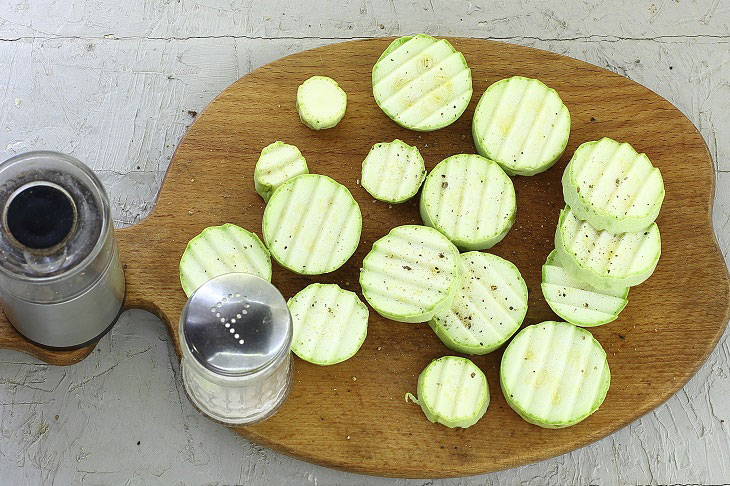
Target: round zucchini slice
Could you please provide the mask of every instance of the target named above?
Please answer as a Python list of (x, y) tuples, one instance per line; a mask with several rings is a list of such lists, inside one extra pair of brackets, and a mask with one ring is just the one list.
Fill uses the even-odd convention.
[(476, 107), (472, 124), (472, 134), (477, 151), (482, 155), (499, 163), (508, 174), (530, 176), (547, 170), (558, 160), (565, 150), (569, 138), (571, 122), (569, 112), (557, 92), (536, 79), (516, 76), (498, 81), (487, 88)]
[(437, 164), (426, 178), (420, 200), (420, 214), (425, 224), (438, 230), (445, 235), (458, 247), (463, 250), (480, 250), (490, 248), (503, 239), (514, 223), (516, 210), (516, 198), (512, 181), (495, 162), (475, 154), (460, 154), (449, 157)]
[(450, 428), (467, 428), (478, 422), (486, 412), (490, 399), (488, 386), (486, 378), (482, 371), (469, 359), (455, 356), (446, 356), (433, 360), (419, 375), (417, 387), (418, 398), (409, 393), (406, 394), (406, 401), (410, 400), (419, 405), (430, 422), (434, 423), (440, 423)]
[(311, 275), (331, 272), (342, 266), (354, 252), (359, 242), (362, 225), (360, 208), (347, 188), (327, 176), (315, 174), (304, 174), (291, 179), (280, 186), (272, 195), (265, 209), (263, 217), (263, 236), (273, 258), (281, 265), (296, 273)]
[(303, 360), (319, 365), (333, 365), (346, 360), (355, 355), (366, 338), (369, 311), (355, 293), (345, 290), (334, 284), (324, 284), (314, 283), (306, 287), (289, 300), (288, 304), (292, 316), (293, 330), (292, 351)]
[(360, 282), (364, 297), (378, 314), (395, 321), (415, 323), (428, 321), (436, 314), (449, 307), (460, 284), (461, 271), (458, 250), (447, 238), (433, 228), (415, 225), (407, 225), (394, 228), (385, 236), (375, 242), (372, 249), (364, 259), (360, 274)]
[(640, 284), (651, 276), (658, 262), (661, 252), (661, 243), (660, 234), (656, 223), (652, 223), (648, 228), (639, 232), (615, 234), (607, 231), (597, 231), (587, 222), (579, 219), (570, 207), (566, 206), (561, 212), (556, 232), (555, 241), (558, 259), (564, 267), (572, 276), (597, 288), (617, 290)]
[(376, 102), (388, 117), (402, 127), (418, 131), (433, 131), (449, 125), (458, 119), (467, 107), (472, 95), (472, 81), (471, 72), (463, 55), (459, 52), (445, 39), (437, 39), (424, 34), (399, 38), (393, 41), (380, 57), (372, 69), (373, 94)]
[(469, 354), (486, 354), (502, 346), (519, 328), (527, 312), (528, 300), (528, 289), (517, 267), (510, 262), (495, 255), (476, 251), (464, 253), (460, 256), (463, 273), (460, 290), (456, 294), (449, 309), (436, 315), (428, 322), (436, 334), (449, 349), (457, 352)]
[(612, 290), (598, 289), (573, 277), (557, 259), (557, 251), (553, 250), (548, 256), (546, 261), (542, 268), (542, 276), (541, 289), (547, 303), (556, 314), (572, 324), (584, 327), (590, 327), (602, 325), (611, 322), (616, 319), (627, 303), (628, 287), (618, 288)]
[(587, 330), (564, 322), (547, 321), (523, 328), (504, 350), (500, 370), (500, 382), (506, 403), (527, 422), (546, 428), (561, 428), (576, 424), (595, 412), (603, 402), (610, 385), (610, 372), (604, 349)]
[(273, 191), (286, 181), (292, 178), (309, 172), (306, 160), (296, 146), (277, 141), (267, 146), (263, 149), (255, 167), (254, 175), (255, 187), (258, 194), (266, 201), (268, 201)]
[(629, 143), (620, 143), (609, 138), (604, 138), (598, 141), (586, 142), (579, 146), (565, 170), (562, 179), (562, 183), (565, 200), (579, 219), (586, 220), (597, 230), (605, 230), (615, 233), (638, 232), (650, 226), (658, 216), (665, 194), (662, 176), (659, 169), (653, 166), (649, 159), (644, 153), (639, 154)]
[(314, 130), (328, 129), (336, 126), (345, 115), (347, 103), (347, 94), (339, 86), (337, 82), (327, 76), (313, 76), (300, 85), (297, 92), (296, 108), (302, 122), (308, 127)]
[(386, 143), (378, 143), (373, 146), (362, 164), (362, 171), (361, 184), (375, 199), (393, 204), (405, 202), (416, 194), (426, 175), (425, 163), (419, 151), (416, 147), (408, 145), (397, 139), (392, 142)]
[(190, 240), (181, 258), (179, 266), (180, 279), (183, 290), (188, 297), (199, 287), (210, 279), (227, 273), (238, 272), (249, 273), (271, 281), (272, 270), (269, 252), (257, 235), (236, 225), (228, 223), (220, 226), (213, 226), (206, 228), (199, 234)]

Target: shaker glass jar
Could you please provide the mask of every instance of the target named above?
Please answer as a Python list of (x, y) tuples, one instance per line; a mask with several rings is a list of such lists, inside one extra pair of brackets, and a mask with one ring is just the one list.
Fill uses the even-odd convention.
[(178, 337), (182, 355), (181, 366), (184, 386), (192, 403), (207, 416), (226, 425), (250, 424), (264, 420), (274, 414), (286, 399), (292, 384), (293, 364), (290, 350), (293, 330), (291, 317), (286, 301), (274, 286), (264, 279), (245, 273), (230, 273), (211, 279), (190, 295), (179, 320)]

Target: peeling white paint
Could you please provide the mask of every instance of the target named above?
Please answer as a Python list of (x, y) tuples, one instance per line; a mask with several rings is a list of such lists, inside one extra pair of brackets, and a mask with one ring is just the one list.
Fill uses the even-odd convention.
[[(674, 103), (696, 124), (707, 142), (718, 170), (713, 222), (726, 261), (730, 261), (730, 76), (730, 3), (713, 0), (672, 0), (648, 2), (540, 2), (535, 0), (476, 2), (365, 0), (345, 3), (329, 0), (316, 10), (284, 0), (257, 3), (246, 0), (145, 0), (111, 1), (8, 0), (0, 4), (0, 143), (3, 158), (31, 149), (52, 149), (70, 153), (94, 167), (111, 194), (116, 226), (133, 225), (149, 212), (175, 147), (192, 120), (189, 111), (200, 112), (216, 94), (249, 70), (290, 53), (340, 40), (421, 32), (500, 39), (562, 53), (613, 70), (649, 87)], [(48, 366), (19, 353), (0, 350), (0, 484), (193, 484), (362, 485), (605, 484), (730, 483), (730, 340), (727, 333), (696, 376), (666, 404), (616, 434), (583, 449), (547, 461), (489, 475), (453, 480), (419, 481), (390, 480), (347, 474), (304, 463), (262, 448), (201, 417), (190, 405), (180, 385), (177, 362), (166, 330), (149, 314), (136, 311), (125, 314), (88, 359), (68, 368)]]

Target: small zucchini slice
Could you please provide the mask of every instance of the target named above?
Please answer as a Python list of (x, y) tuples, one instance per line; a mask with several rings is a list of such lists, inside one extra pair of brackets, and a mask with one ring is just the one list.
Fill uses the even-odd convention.
[(355, 355), (366, 338), (369, 311), (355, 293), (345, 290), (334, 284), (323, 284), (315, 283), (307, 286), (288, 301), (293, 323), (292, 351), (303, 360), (319, 365), (333, 365), (346, 360)]
[(506, 403), (527, 422), (546, 428), (561, 428), (576, 424), (595, 412), (603, 402), (610, 385), (610, 372), (604, 349), (588, 330), (563, 322), (547, 321), (524, 328), (518, 333), (504, 351), (500, 369), (500, 382)]
[(433, 131), (449, 125), (460, 117), (468, 105), (473, 92), (471, 72), (463, 55), (459, 52), (445, 39), (437, 39), (424, 34), (399, 38), (393, 41), (376, 62), (372, 71), (373, 94), (376, 102), (388, 117), (402, 127), (418, 131)]
[(587, 222), (579, 219), (570, 207), (566, 206), (561, 212), (556, 232), (555, 241), (558, 259), (564, 267), (572, 276), (597, 288), (617, 290), (640, 284), (651, 276), (658, 262), (661, 252), (661, 243), (660, 234), (656, 223), (652, 223), (648, 228), (639, 232), (615, 234), (608, 231), (598, 231)]
[(267, 146), (263, 149), (255, 167), (254, 175), (255, 187), (258, 194), (267, 202), (275, 189), (288, 180), (299, 175), (308, 173), (308, 167), (305, 159), (297, 147), (280, 141), (277, 141)]
[(272, 195), (265, 209), (263, 217), (263, 237), (273, 257), (279, 264), (296, 273), (312, 275), (331, 272), (342, 266), (354, 252), (359, 242), (362, 225), (360, 208), (347, 188), (327, 176), (315, 174), (304, 174), (291, 179), (280, 186)]
[(472, 125), (472, 134), (477, 151), (482, 155), (499, 163), (508, 174), (530, 176), (547, 170), (558, 160), (565, 150), (569, 138), (571, 122), (569, 112), (557, 92), (536, 79), (516, 76), (495, 82), (487, 88), (476, 107)]
[(479, 250), (491, 248), (505, 237), (515, 220), (516, 206), (515, 190), (511, 180), (495, 162), (475, 154), (459, 154), (447, 158), (436, 165), (426, 178), (420, 200), (420, 214), (425, 224), (438, 230), (445, 235), (458, 247), (463, 250)]
[(590, 327), (602, 325), (611, 322), (616, 319), (627, 303), (628, 287), (618, 288), (612, 290), (598, 289), (573, 277), (557, 259), (557, 251), (553, 250), (548, 256), (546, 261), (542, 268), (542, 276), (541, 289), (547, 303), (556, 314), (572, 324), (584, 327)]
[(597, 141), (582, 143), (575, 152), (563, 174), (562, 183), (565, 200), (579, 219), (586, 220), (597, 230), (605, 230), (615, 233), (638, 232), (650, 226), (658, 216), (665, 194), (662, 176), (659, 169), (653, 166), (649, 159), (644, 153), (639, 154), (629, 143), (620, 143), (608, 137)]
[(405, 202), (416, 194), (426, 175), (425, 163), (419, 151), (416, 147), (408, 145), (397, 139), (392, 142), (375, 144), (371, 149), (362, 164), (361, 186), (377, 200), (394, 204)]
[(469, 354), (486, 354), (502, 346), (519, 328), (527, 312), (528, 300), (528, 289), (517, 267), (510, 262), (495, 255), (476, 251), (460, 254), (463, 273), (460, 290), (456, 294), (449, 309), (435, 315), (428, 323), (436, 334), (447, 347), (454, 351)]
[(406, 225), (394, 228), (385, 236), (375, 242), (372, 249), (364, 259), (360, 274), (360, 282), (364, 297), (377, 313), (392, 320), (412, 323), (428, 321), (437, 313), (449, 308), (454, 296), (460, 285), (461, 269), (458, 250), (447, 238), (433, 228), (415, 225)]
[(469, 359), (455, 356), (445, 356), (434, 360), (425, 368), (419, 376), (417, 386), (418, 397), (414, 397), (411, 393), (406, 393), (406, 401), (411, 401), (419, 405), (430, 422), (442, 424), (450, 428), (467, 428), (478, 422), (486, 412), (490, 400), (490, 396), (486, 378), (482, 371)]
[(206, 228), (199, 234), (190, 240), (181, 258), (179, 266), (180, 279), (183, 290), (188, 297), (200, 286), (214, 277), (228, 273), (237, 272), (249, 273), (271, 281), (272, 270), (269, 252), (257, 235), (238, 226), (229, 223), (219, 226), (213, 226)]
[(347, 95), (337, 82), (327, 76), (312, 76), (298, 87), (296, 105), (297, 111), (303, 124), (314, 130), (328, 129), (336, 126), (345, 115), (347, 103)]

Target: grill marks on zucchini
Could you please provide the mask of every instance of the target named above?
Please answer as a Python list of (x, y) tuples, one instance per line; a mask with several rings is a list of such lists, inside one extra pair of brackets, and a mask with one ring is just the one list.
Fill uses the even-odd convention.
[(302, 174), (308, 173), (308, 167), (305, 159), (297, 147), (280, 141), (277, 141), (265, 147), (262, 151), (256, 165), (254, 173), (255, 187), (258, 194), (267, 202), (271, 195), (276, 188), (288, 180)]
[(312, 174), (305, 174), (290, 180), (283, 184), (274, 192), (264, 212), (263, 225), (264, 238), (275, 260), (288, 269), (301, 274), (319, 274), (331, 272), (343, 265), (354, 252), (359, 242), (362, 224), (360, 209), (347, 188), (327, 176)]
[(463, 112), (468, 104), (472, 94), (472, 84), (471, 73), (462, 54), (454, 49), (450, 43), (443, 39), (439, 40), (424, 34), (408, 36), (397, 39), (387, 48), (373, 68), (372, 76), (373, 92), (376, 102), (391, 119), (403, 127), (419, 131), (432, 131), (453, 123)]
[(563, 175), (562, 183), (565, 199), (579, 217), (588, 221), (594, 228), (618, 233), (639, 231), (649, 226), (657, 217), (665, 195), (662, 177), (658, 168), (653, 167), (648, 157), (644, 153), (639, 154), (631, 145), (606, 138), (597, 141), (584, 143), (575, 152)]
[(365, 299), (381, 316), (402, 322), (425, 322), (442, 309), (448, 308), (459, 285), (461, 273), (458, 250), (439, 232), (429, 227), (412, 225), (395, 227), (390, 233), (374, 243), (373, 248), (364, 259), (360, 275), (360, 281)]
[[(557, 92), (535, 79), (516, 76), (493, 83), (481, 96), (472, 121), (472, 133), (478, 154), (458, 154), (441, 161), (428, 176), (419, 150), (399, 140), (374, 145), (362, 164), (362, 185), (375, 199), (396, 204), (413, 197), (424, 182), (419, 207), (425, 226), (400, 225), (375, 242), (362, 264), (359, 279), (365, 299), (381, 316), (401, 322), (427, 322), (446, 346), (459, 353), (486, 354), (500, 347), (517, 332), (527, 312), (528, 290), (516, 266), (494, 255), (473, 251), (459, 255), (459, 250), (484, 250), (502, 241), (515, 220), (516, 198), (510, 175), (534, 175), (551, 167), (565, 151), (570, 132), (570, 114)], [(576, 326), (599, 326), (615, 319), (627, 303), (628, 287), (642, 282), (652, 274), (660, 255), (661, 241), (655, 221), (664, 197), (663, 178), (644, 153), (639, 155), (630, 145), (606, 138), (579, 146), (561, 179), (567, 206), (561, 213), (555, 237), (556, 247), (543, 266), (541, 288), (550, 308), (571, 323), (550, 321), (526, 327), (514, 337), (501, 358), (500, 383), (507, 402), (524, 420), (542, 427), (559, 428), (580, 422), (601, 406), (611, 382), (605, 351), (589, 332)], [(360, 241), (362, 218), (359, 206), (345, 187), (326, 176), (309, 174), (306, 162), (297, 148), (279, 141), (263, 149), (255, 170), (256, 191), (267, 201), (262, 232), (273, 257), (283, 266), (299, 274), (321, 274), (336, 270), (350, 258)], [(379, 107), (400, 126), (418, 131), (434, 131), (459, 119), (472, 97), (472, 78), (464, 57), (447, 41), (421, 34), (395, 39), (379, 58), (372, 71), (373, 95)], [(366, 337), (369, 312), (357, 295), (331, 283), (307, 286), (288, 302), (294, 323), (292, 350), (303, 360), (320, 365), (337, 364), (355, 355)], [(432, 361), (418, 377), (418, 398), (405, 394), (420, 406), (429, 420), (451, 427), (470, 427), (484, 415), (490, 399), (485, 375), (469, 359), (447, 356)], [(271, 279), (270, 255), (256, 235), (230, 224), (206, 230), (190, 242), (181, 262), (181, 281), (187, 294), (210, 277), (231, 271), (249, 271)], [(335, 126), (345, 114), (347, 96), (332, 79), (316, 75), (299, 86), (296, 106), (303, 123), (316, 130)]]
[(410, 393), (406, 394), (406, 401), (410, 400), (420, 405), (428, 420), (434, 423), (440, 423), (451, 428), (459, 427), (466, 428), (477, 423), (485, 413), (489, 404), (490, 398), (486, 377), (480, 369), (468, 359), (454, 356), (446, 356), (433, 360), (418, 377), (418, 398), (414, 397)]
[(355, 293), (341, 289), (338, 285), (314, 283), (308, 286), (293, 297), (288, 303), (292, 315), (293, 325), (292, 351), (304, 360), (320, 365), (330, 365), (340, 363), (355, 355), (366, 338), (369, 312), (367, 308), (360, 300)]
[(561, 213), (556, 232), (555, 242), (559, 260), (574, 277), (595, 287), (616, 289), (640, 284), (652, 274), (660, 257), (661, 249), (660, 233), (655, 223), (644, 230), (639, 232), (615, 234), (607, 231), (597, 231), (588, 222), (580, 220), (570, 207), (566, 207)]
[(181, 286), (188, 297), (200, 286), (209, 280), (217, 276), (233, 272), (243, 272), (253, 274), (270, 281), (272, 273), (269, 252), (263, 244), (257, 235), (233, 224), (228, 223), (220, 226), (212, 226), (205, 229), (198, 235), (190, 240), (181, 258), (179, 267)]
[(462, 254), (461, 258), (463, 273), (460, 290), (456, 294), (449, 309), (435, 315), (429, 323), (436, 334), (448, 348), (458, 352), (473, 354), (486, 354), (496, 349), (506, 342), (519, 328), (526, 314), (528, 299), (527, 287), (518, 270), (512, 263), (495, 255), (475, 251)]
[(397, 139), (392, 142), (375, 144), (372, 148), (363, 162), (361, 184), (375, 199), (391, 203), (399, 203), (404, 202), (415, 195), (424, 179), (426, 172), (424, 160), (417, 148), (406, 144)]
[(475, 154), (461, 154), (449, 157), (438, 164), (426, 178), (420, 201), (420, 214), (425, 224), (435, 228), (444, 234), (459, 248), (470, 250), (487, 249), (502, 240), (513, 224), (516, 210), (516, 201), (514, 187), (511, 180), (495, 162)]
[(564, 322), (549, 321), (527, 327), (518, 333), (503, 353), (500, 371), (501, 386), (507, 403), (524, 419), (533, 424), (548, 428), (561, 428), (580, 422), (598, 409), (605, 397), (610, 384), (610, 372), (604, 350), (588, 331)]
[(564, 151), (568, 141), (570, 130), (570, 115), (557, 92), (536, 79), (515, 76), (494, 83), (483, 94), (476, 108), (472, 124), (472, 132), (477, 150), (481, 155), (494, 160), (510, 175), (532, 175), (547, 170), (557, 161)]
[(567, 321), (578, 326), (589, 327), (603, 325), (616, 319), (627, 303), (628, 287), (618, 288), (611, 290), (598, 289), (573, 277), (557, 259), (557, 251), (553, 250), (548, 256), (546, 261), (542, 268), (542, 277), (541, 288), (547, 303), (555, 313)]

